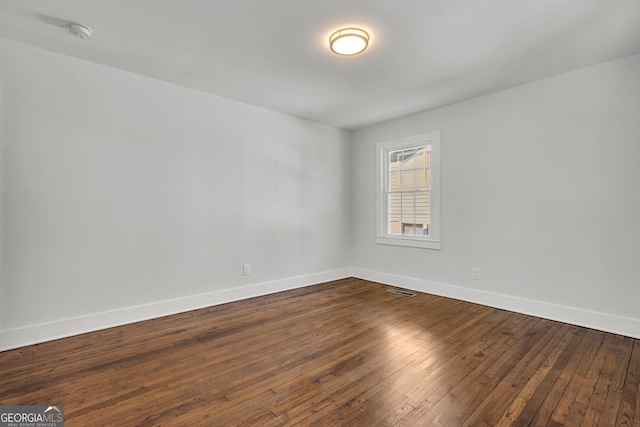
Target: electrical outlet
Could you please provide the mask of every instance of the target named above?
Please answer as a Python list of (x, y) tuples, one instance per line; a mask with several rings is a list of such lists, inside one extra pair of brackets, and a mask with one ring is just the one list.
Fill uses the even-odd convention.
[(472, 279), (476, 280), (480, 280), (480, 268), (476, 267), (475, 267), (473, 268), (472, 269)]
[(250, 275), (251, 271), (251, 265), (249, 264), (244, 264), (243, 267), (243, 275), (246, 276)]

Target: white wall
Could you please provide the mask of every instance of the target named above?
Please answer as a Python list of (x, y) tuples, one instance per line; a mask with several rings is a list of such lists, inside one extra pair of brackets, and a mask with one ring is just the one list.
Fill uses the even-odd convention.
[[(352, 270), (358, 276), (640, 337), (640, 281), (636, 276), (640, 237), (640, 55), (626, 58), (357, 131), (353, 136), (347, 132), (103, 66), (0, 40), (0, 258), (0, 349), (345, 276)], [(442, 247), (441, 251), (375, 245), (375, 143), (435, 130), (442, 130)], [(471, 266), (483, 269), (481, 281), (471, 281)], [(252, 276), (242, 277), (240, 265), (252, 263)]]
[[(19, 335), (27, 343), (139, 318), (136, 313), (91, 322), (92, 315), (193, 296), (182, 309), (219, 301), (215, 298), (199, 299), (199, 295), (255, 284), (250, 292), (232, 294), (241, 297), (346, 276), (351, 262), (350, 227), (350, 134), (345, 131), (114, 69), (10, 42), (0, 40), (0, 120), (2, 144), (0, 226), (2, 244), (0, 326), (6, 340)], [(252, 264), (252, 276), (242, 277), (243, 263)], [(162, 314), (173, 309), (170, 303), (148, 316)], [(44, 326), (73, 318), (59, 329)]]
[[(640, 54), (363, 129), (355, 132), (353, 152), (353, 219), (354, 263), (356, 275), (484, 303), (620, 332), (640, 337), (640, 85)], [(379, 245), (375, 244), (375, 143), (436, 130), (442, 130), (441, 251)], [(471, 280), (471, 267), (481, 267), (481, 281)]]

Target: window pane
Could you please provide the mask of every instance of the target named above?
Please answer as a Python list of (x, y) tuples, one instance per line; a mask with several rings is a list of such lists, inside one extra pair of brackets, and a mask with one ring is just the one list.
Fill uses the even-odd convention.
[(416, 190), (431, 190), (431, 169), (420, 169), (416, 171)]
[(387, 208), (388, 216), (387, 220), (388, 228), (388, 232), (391, 234), (400, 234), (401, 204), (401, 194), (388, 194), (388, 203)]
[(395, 151), (389, 152), (389, 163), (396, 163), (400, 161), (402, 156), (402, 152), (401, 150), (399, 151)]
[(417, 168), (425, 168), (430, 167), (430, 162), (431, 146), (426, 146), (418, 149), (417, 156)]
[(403, 223), (402, 226), (402, 234), (407, 235), (414, 235), (415, 233), (415, 229), (414, 224)]
[(401, 230), (400, 221), (389, 218), (388, 221), (388, 234), (401, 234)]
[(402, 210), (401, 215), (401, 223), (408, 223), (413, 224), (414, 222), (415, 202), (413, 193), (403, 193), (401, 196), (401, 206)]
[(429, 212), (430, 196), (430, 192), (418, 192), (415, 196), (416, 202), (415, 209), (415, 213), (416, 223), (422, 224), (422, 228), (419, 234), (428, 235), (428, 231), (430, 222)]
[(424, 235), (424, 233), (423, 224), (411, 224), (403, 223), (402, 226), (402, 230), (404, 235)]
[(403, 169), (415, 169), (416, 167), (416, 160), (415, 158), (417, 150), (415, 149), (409, 149), (403, 151), (402, 159), (403, 161)]
[(389, 186), (388, 191), (392, 192), (396, 191), (400, 191), (402, 189), (401, 184), (401, 176), (400, 172), (396, 171), (394, 171), (389, 173)]
[(402, 186), (403, 191), (414, 191), (416, 188), (416, 179), (417, 175), (416, 170), (404, 170), (402, 173), (402, 180), (403, 188)]

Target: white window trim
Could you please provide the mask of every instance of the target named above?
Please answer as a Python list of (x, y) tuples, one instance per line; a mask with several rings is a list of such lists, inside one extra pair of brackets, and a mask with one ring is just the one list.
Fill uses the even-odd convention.
[[(376, 191), (376, 243), (383, 244), (440, 250), (440, 131), (432, 132), (400, 139), (378, 143), (376, 147)], [(409, 148), (423, 145), (431, 145), (431, 182), (432, 188), (430, 194), (430, 236), (392, 235), (387, 233), (385, 221), (386, 214), (384, 196), (387, 183), (387, 170), (386, 153), (402, 148)]]

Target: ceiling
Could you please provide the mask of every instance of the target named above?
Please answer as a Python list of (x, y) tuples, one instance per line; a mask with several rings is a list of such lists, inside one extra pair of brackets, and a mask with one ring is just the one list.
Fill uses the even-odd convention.
[[(455, 102), (598, 63), (640, 52), (640, 0), (198, 0), (1, 0), (0, 5), (0, 37), (162, 80), (345, 129), (354, 129)], [(330, 52), (326, 42), (333, 31), (346, 26), (360, 26), (371, 34), (370, 48), (362, 55), (342, 58)], [(91, 26), (94, 35), (88, 40), (77, 39), (64, 29), (71, 21)]]

